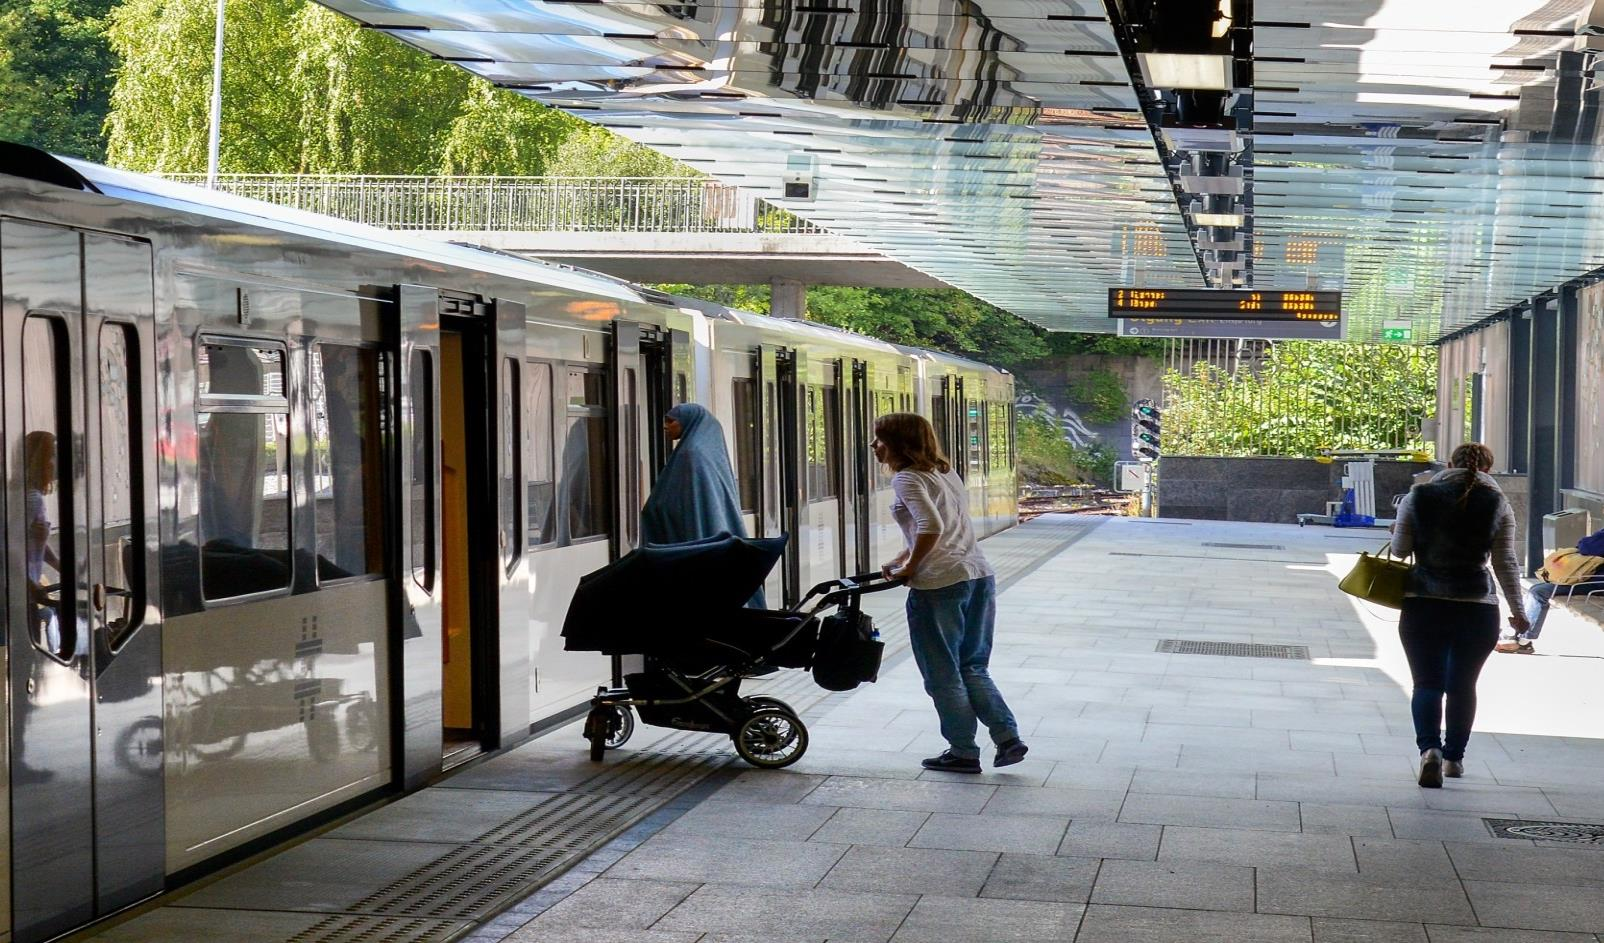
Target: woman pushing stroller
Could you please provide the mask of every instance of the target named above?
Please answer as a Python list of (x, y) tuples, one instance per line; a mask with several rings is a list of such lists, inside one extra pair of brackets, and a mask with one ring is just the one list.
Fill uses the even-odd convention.
[(1016, 720), (990, 676), (988, 666), (994, 631), (996, 590), (993, 571), (978, 546), (970, 520), (966, 487), (942, 452), (930, 422), (915, 413), (892, 413), (875, 420), (874, 457), (894, 471), (892, 514), (905, 538), (906, 549), (881, 569), (884, 576), (905, 581), (910, 588), (906, 604), (911, 648), (949, 746), (941, 755), (921, 761), (925, 769), (963, 773), (981, 773), (977, 728), (983, 722), (996, 746), (993, 766), (1000, 767), (1022, 762), (1028, 749), (1020, 738)]

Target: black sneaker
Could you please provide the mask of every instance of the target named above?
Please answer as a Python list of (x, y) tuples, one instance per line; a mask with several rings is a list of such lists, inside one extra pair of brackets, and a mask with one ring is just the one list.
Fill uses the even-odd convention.
[(1002, 767), (1016, 764), (1022, 761), (1028, 752), (1028, 747), (1017, 737), (998, 746), (994, 759), (993, 767)]
[(961, 773), (978, 773), (982, 772), (979, 758), (967, 758), (956, 756), (949, 750), (943, 752), (940, 756), (924, 759), (921, 764), (924, 769), (938, 771)]

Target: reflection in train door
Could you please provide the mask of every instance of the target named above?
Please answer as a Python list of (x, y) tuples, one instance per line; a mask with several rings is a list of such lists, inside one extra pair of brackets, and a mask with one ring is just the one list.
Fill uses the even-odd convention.
[(871, 365), (861, 361), (853, 361), (851, 397), (845, 400), (849, 405), (847, 435), (844, 449), (852, 471), (849, 477), (852, 508), (848, 521), (853, 522), (849, 539), (856, 540), (856, 564), (853, 573), (868, 573), (878, 568), (872, 554), (871, 525), (875, 512), (873, 506), (874, 460), (868, 444), (873, 435), (871, 415), (872, 406)]
[(397, 765), (404, 787), (416, 788), (441, 771), (444, 736), (443, 681), (441, 669), (444, 596), (440, 582), (440, 445), (438, 381), (441, 355), (439, 293), (433, 288), (405, 285), (397, 288), (398, 326), (400, 465), (399, 473), (401, 566), (398, 645), (400, 671), (395, 715), (399, 718)]
[(500, 746), (527, 736), (532, 673), (530, 662), (530, 581), (528, 554), (528, 472), (523, 463), (524, 384), (530, 382), (525, 361), (527, 329), (525, 304), (497, 299), (494, 310), (494, 420), (491, 433), (497, 446), (494, 472), (497, 484), (497, 568), (499, 629), (491, 640), (494, 651), (485, 659), (485, 664), (499, 666), (499, 703), (496, 719)]
[(165, 855), (163, 778), (161, 641), (157, 622), (154, 375), (152, 255), (145, 243), (8, 220), (0, 221), (0, 280), (3, 284), (5, 523), (6, 641), (8, 645), (11, 925), (18, 942), (46, 939), (162, 890)]
[(641, 418), (647, 448), (649, 482), (655, 482), (657, 474), (666, 463), (673, 447), (668, 439), (662, 423), (669, 408), (688, 401), (692, 353), (689, 334), (683, 331), (640, 328), (640, 355), (644, 390), (640, 393), (644, 398), (646, 406)]
[(643, 380), (645, 364), (642, 352), (642, 326), (636, 322), (615, 321), (611, 357), (611, 366), (614, 383), (613, 395), (612, 428), (617, 458), (614, 483), (615, 509), (618, 525), (614, 530), (614, 559), (621, 557), (639, 545), (640, 511), (644, 503), (646, 483), (650, 481), (649, 463), (651, 455), (649, 440), (642, 427), (641, 402), (645, 397)]
[(800, 576), (798, 546), (801, 499), (800, 495), (798, 398), (796, 357), (795, 352), (764, 344), (758, 351), (759, 407), (762, 418), (762, 466), (763, 482), (760, 523), (763, 536), (789, 535), (785, 554), (777, 569), (779, 594), (775, 593), (775, 581), (771, 575), (768, 602), (771, 608), (793, 604), (799, 597)]

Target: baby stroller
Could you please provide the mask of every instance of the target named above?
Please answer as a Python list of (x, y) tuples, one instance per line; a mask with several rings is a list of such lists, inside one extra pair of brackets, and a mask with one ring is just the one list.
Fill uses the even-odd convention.
[[(860, 610), (861, 596), (898, 585), (876, 574), (833, 580), (814, 586), (796, 606), (784, 612), (744, 608), (784, 551), (785, 537), (754, 539), (723, 536), (682, 544), (645, 546), (581, 580), (564, 624), (565, 649), (614, 655), (613, 685), (599, 688), (583, 728), (592, 760), (601, 761), (606, 750), (624, 745), (634, 731), (634, 713), (653, 726), (728, 734), (742, 759), (761, 768), (781, 768), (799, 760), (809, 746), (806, 727), (793, 708), (775, 697), (740, 695), (741, 681), (783, 668), (812, 669), (815, 681), (832, 690), (845, 690), (877, 676), (881, 647), (870, 618)], [(621, 656), (643, 656), (643, 670), (622, 674)]]

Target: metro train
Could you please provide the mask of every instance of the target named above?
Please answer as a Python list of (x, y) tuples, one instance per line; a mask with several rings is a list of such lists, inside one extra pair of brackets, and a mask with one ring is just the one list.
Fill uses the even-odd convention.
[(968, 485), (977, 531), (990, 535), (1015, 523), (1013, 379), (1006, 372), (949, 355), (895, 346), (812, 323), (780, 320), (671, 297), (597, 274), (382, 231), (0, 144), (0, 427), (3, 431), (3, 656), (9, 723), (0, 726), (8, 816), (0, 816), (1, 927), (20, 943), (66, 933), (386, 792), (415, 790), (455, 765), (575, 716), (613, 667), (600, 655), (564, 652), (559, 632), (575, 584), (637, 543), (640, 507), (669, 448), (660, 418), (677, 401), (708, 403), (724, 425), (752, 533), (791, 535), (767, 598), (792, 602), (813, 582), (874, 569), (901, 545), (889, 512), (889, 478), (867, 449), (874, 416), (912, 409), (931, 417)]

